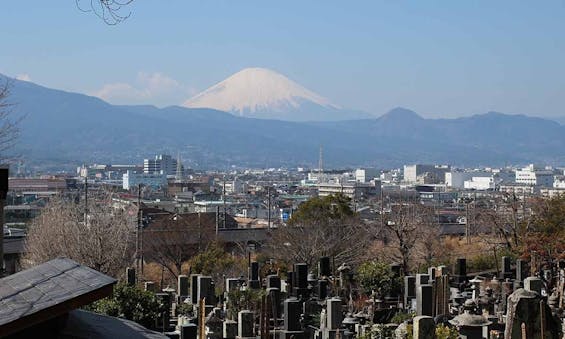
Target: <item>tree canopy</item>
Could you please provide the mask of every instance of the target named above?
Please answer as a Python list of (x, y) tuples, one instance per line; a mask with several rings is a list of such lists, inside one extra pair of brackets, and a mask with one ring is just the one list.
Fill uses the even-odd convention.
[(301, 204), (298, 210), (294, 212), (288, 224), (292, 226), (303, 225), (312, 225), (338, 223), (345, 221), (354, 216), (354, 212), (350, 206), (350, 199), (341, 194), (336, 195), (331, 195), (324, 197), (315, 197)]
[(127, 266), (131, 264), (134, 250), (135, 211), (129, 213), (125, 210), (114, 208), (110, 204), (111, 196), (107, 195), (93, 200), (86, 215), (84, 206), (65, 200), (61, 197), (52, 198), (50, 202), (34, 220), (28, 232), (26, 243), (26, 253), (23, 259), (23, 265), (32, 266), (62, 256), (69, 258), (103, 273), (116, 277), (120, 275)]
[(565, 194), (551, 199), (537, 199), (532, 205), (532, 217), (522, 238), (521, 256), (528, 258), (534, 255), (546, 261), (550, 261), (554, 259), (565, 259)]
[(298, 210), (293, 213), (288, 225), (279, 227), (273, 231), (270, 243), (271, 256), (283, 262), (303, 262), (312, 266), (322, 256), (332, 257), (336, 263), (345, 263), (354, 264), (360, 262), (366, 251), (370, 237), (366, 230), (349, 205), (349, 199), (342, 195), (330, 195), (330, 196), (313, 198), (299, 206)]
[(85, 308), (91, 311), (110, 316), (119, 317), (134, 321), (148, 328), (155, 328), (156, 321), (162, 316), (163, 312), (168, 311), (165, 306), (158, 301), (154, 293), (142, 290), (134, 286), (130, 286), (123, 283), (115, 285), (112, 296), (96, 301)]
[(357, 270), (357, 278), (366, 295), (374, 293), (381, 297), (387, 296), (391, 291), (399, 289), (402, 285), (400, 277), (396, 277), (390, 266), (384, 263), (376, 261), (369, 261), (361, 264)]

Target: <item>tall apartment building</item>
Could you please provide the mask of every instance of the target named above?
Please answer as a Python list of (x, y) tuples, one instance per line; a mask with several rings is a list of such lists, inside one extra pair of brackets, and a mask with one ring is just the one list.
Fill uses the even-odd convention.
[(165, 154), (155, 155), (155, 159), (144, 159), (143, 173), (150, 174), (161, 173), (167, 175), (176, 175), (177, 167), (177, 160), (168, 155)]

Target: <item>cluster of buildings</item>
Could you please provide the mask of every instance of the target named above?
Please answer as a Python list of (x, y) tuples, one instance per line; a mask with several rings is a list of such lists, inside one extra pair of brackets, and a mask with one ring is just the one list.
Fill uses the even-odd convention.
[[(22, 234), (28, 223), (39, 214), (52, 195), (68, 195), (77, 201), (84, 200), (85, 190), (92, 192), (102, 188), (113, 191), (120, 205), (141, 203), (149, 207), (163, 210), (169, 213), (212, 213), (231, 216), (240, 228), (266, 229), (286, 224), (301, 203), (313, 197), (334, 194), (343, 194), (351, 199), (353, 208), (368, 222), (387, 210), (387, 204), (391, 197), (398, 199), (419, 199), (422, 203), (437, 206), (438, 220), (446, 222), (441, 228), (448, 234), (464, 234), (466, 221), (465, 210), (470, 201), (490, 201), (504, 195), (510, 195), (518, 199), (527, 199), (533, 196), (551, 197), (565, 193), (565, 174), (563, 168), (552, 168), (533, 165), (513, 168), (456, 168), (448, 165), (420, 164), (405, 165), (402, 169), (379, 170), (374, 168), (360, 168), (348, 170), (292, 169), (232, 169), (228, 171), (199, 171), (185, 169), (179, 157), (175, 158), (166, 154), (160, 154), (144, 160), (142, 164), (110, 165), (91, 165), (78, 167), (76, 175), (60, 175), (33, 177), (10, 177), (5, 210), (5, 234)], [(23, 235), (10, 243), (12, 254), (23, 251)], [(17, 255), (11, 255), (8, 268), (13, 272), (17, 266)]]
[[(6, 274), (19, 271), (18, 261), (24, 250), (25, 229), (54, 195), (62, 195), (82, 204), (89, 193), (104, 189), (114, 191), (114, 207), (140, 206), (141, 226), (153, 239), (142, 240), (148, 245), (157, 238), (155, 228), (180, 220), (210, 231), (213, 236), (235, 246), (246, 244), (251, 252), (267, 241), (272, 228), (283, 227), (302, 203), (314, 197), (342, 194), (350, 198), (353, 208), (364, 222), (376, 221), (379, 214), (390, 213), (390, 204), (407, 199), (433, 205), (442, 235), (468, 236), (470, 224), (478, 222), (469, 218), (469, 205), (480, 202), (492, 202), (498, 197), (511, 195), (516, 199), (565, 194), (565, 169), (531, 165), (513, 168), (456, 168), (448, 165), (418, 164), (407, 165), (400, 169), (380, 170), (373, 168), (360, 168), (348, 170), (264, 169), (233, 169), (226, 171), (200, 171), (185, 169), (180, 159), (162, 154), (143, 161), (143, 165), (95, 165), (79, 167), (76, 175), (62, 175), (10, 178), (4, 207), (3, 256)], [(147, 282), (146, 289), (156, 292), (170, 310), (160, 324), (169, 337), (195, 338), (198, 332), (205, 331), (208, 338), (262, 337), (275, 335), (282, 338), (348, 338), (374, 333), (375, 328), (401, 334), (412, 330), (415, 338), (428, 338), (432, 330), (443, 324), (455, 326), (465, 338), (482, 338), (493, 333), (500, 336), (523, 329), (515, 324), (525, 324), (527, 334), (543, 330), (559, 334), (561, 307), (564, 297), (551, 286), (564, 286), (564, 266), (540, 268), (519, 260), (513, 263), (505, 256), (499, 272), (483, 272), (477, 277), (468, 275), (464, 258), (459, 260), (451, 270), (444, 266), (431, 267), (426, 274), (405, 274), (403, 288), (379, 297), (353, 313), (349, 299), (355, 286), (355, 273), (346, 264), (331, 268), (327, 258), (321, 258), (317, 271), (300, 263), (295, 264), (291, 273), (284, 277), (275, 271), (259, 274), (259, 263), (251, 262), (247, 279), (240, 277), (226, 278), (224, 296), (215, 295), (211, 277), (201, 275), (179, 276), (177, 290), (157, 291), (155, 285)], [(230, 291), (263, 290), (272, 306), (252, 310), (244, 309), (230, 314)], [(391, 310), (417, 314), (411, 323), (391, 324)], [(203, 239), (185, 232), (187, 239), (175, 238), (174, 246), (188, 246)], [(175, 314), (176, 307), (187, 301), (193, 305), (193, 314)], [(531, 315), (545, 312), (544, 323), (537, 322)], [(395, 265), (391, 270), (400, 277), (399, 267)]]

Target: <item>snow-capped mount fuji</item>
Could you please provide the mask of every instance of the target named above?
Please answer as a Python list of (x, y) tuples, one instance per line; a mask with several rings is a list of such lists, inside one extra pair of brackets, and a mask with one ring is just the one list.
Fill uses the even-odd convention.
[(281, 74), (265, 68), (246, 68), (232, 75), (186, 101), (183, 106), (191, 108), (211, 108), (232, 113), (239, 116), (268, 119), (274, 119), (290, 121), (325, 121), (350, 120), (371, 117), (363, 112), (342, 109), (326, 98), (309, 90)]

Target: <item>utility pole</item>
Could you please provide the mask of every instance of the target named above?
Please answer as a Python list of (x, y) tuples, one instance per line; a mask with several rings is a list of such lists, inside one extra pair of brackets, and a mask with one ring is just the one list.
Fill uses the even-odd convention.
[(465, 201), (466, 212), (465, 231), (466, 244), (470, 244), (469, 233), (469, 224), (470, 220), (469, 215), (469, 202), (467, 201)]
[(1, 165), (0, 168), (0, 278), (4, 276), (5, 272), (4, 259), (4, 211), (5, 201), (7, 196), (8, 186), (9, 169), (7, 165)]
[(86, 226), (88, 222), (88, 220), (87, 222), (88, 214), (88, 172), (86, 169), (85, 180), (85, 196), (84, 215), (84, 220)]
[(321, 177), (323, 172), (323, 147), (324, 146), (320, 145), (319, 154), (319, 158), (318, 169), (319, 179), (318, 179), (319, 181)]
[(136, 233), (136, 268), (137, 272), (141, 272), (143, 266), (141, 262), (142, 258), (141, 253), (141, 238), (142, 238), (140, 233), (142, 228), (142, 219), (141, 196), (141, 184), (138, 184), (138, 198), (137, 196), (138, 213)]
[(223, 183), (223, 195), (222, 193), (223, 199), (223, 228), (226, 229), (226, 221), (227, 217), (226, 212), (226, 178), (224, 174)]
[(271, 201), (270, 184), (267, 188), (268, 196), (268, 228), (271, 228)]
[(220, 229), (219, 228), (220, 219), (219, 221), (220, 210), (220, 206), (218, 204), (216, 207), (216, 216), (215, 214), (216, 222), (216, 230)]

